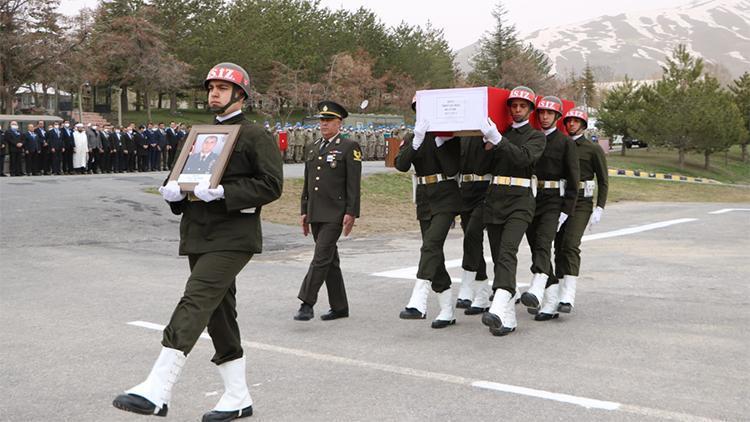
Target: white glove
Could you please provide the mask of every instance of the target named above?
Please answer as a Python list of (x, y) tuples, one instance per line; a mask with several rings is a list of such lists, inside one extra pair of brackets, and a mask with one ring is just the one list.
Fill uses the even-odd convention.
[(180, 188), (177, 181), (170, 181), (165, 185), (158, 188), (159, 191), (164, 199), (169, 202), (178, 202), (183, 200), (186, 196), (186, 194), (181, 192)]
[(590, 218), (589, 227), (599, 223), (601, 219), (603, 212), (604, 211), (602, 207), (597, 206), (594, 210)]
[(482, 126), (480, 129), (483, 134), (485, 142), (489, 142), (494, 145), (498, 145), (501, 141), (502, 137), (497, 128), (494, 122), (488, 117), (486, 122), (482, 122)]
[(420, 120), (422, 121), (417, 122), (414, 129), (414, 137), (412, 143), (412, 147), (415, 151), (420, 147), (423, 141), (429, 127), (429, 122), (425, 120)]
[(561, 227), (565, 222), (568, 218), (568, 216), (566, 213), (562, 212), (561, 212), (559, 217), (557, 229), (556, 231), (559, 232), (559, 231)]
[(217, 188), (213, 189), (209, 189), (209, 185), (208, 181), (202, 181), (195, 187), (193, 193), (197, 197), (205, 202), (210, 202), (215, 200), (224, 199), (224, 189), (222, 185), (217, 186)]
[(446, 137), (444, 137), (436, 136), (435, 139), (436, 146), (439, 148), (440, 147), (448, 140), (452, 138)]

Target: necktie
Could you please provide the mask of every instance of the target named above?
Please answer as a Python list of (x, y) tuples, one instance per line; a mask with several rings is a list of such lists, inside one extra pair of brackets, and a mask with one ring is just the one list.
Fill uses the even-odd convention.
[(320, 151), (321, 154), (324, 151), (327, 146), (329, 142), (330, 141), (324, 140), (323, 141), (321, 144)]

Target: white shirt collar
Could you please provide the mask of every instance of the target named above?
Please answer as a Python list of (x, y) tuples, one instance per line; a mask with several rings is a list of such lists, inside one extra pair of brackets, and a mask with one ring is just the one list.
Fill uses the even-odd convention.
[(238, 110), (234, 112), (224, 116), (216, 116), (216, 120), (220, 122), (223, 122), (232, 118), (242, 113), (242, 110)]
[(325, 142), (329, 143), (333, 141), (336, 137), (340, 135), (340, 131), (335, 134), (335, 135), (328, 139), (322, 138), (321, 139)]
[(574, 141), (579, 139), (579, 138), (583, 136), (583, 134), (578, 134), (580, 135), (573, 136), (572, 138)]
[(528, 119), (522, 122), (518, 123), (513, 122), (512, 125), (512, 127), (517, 129), (518, 128), (522, 127), (529, 123), (529, 121)]
[(547, 136), (554, 132), (557, 128), (554, 126), (549, 129), (545, 130), (544, 131), (545, 135), (547, 135)]

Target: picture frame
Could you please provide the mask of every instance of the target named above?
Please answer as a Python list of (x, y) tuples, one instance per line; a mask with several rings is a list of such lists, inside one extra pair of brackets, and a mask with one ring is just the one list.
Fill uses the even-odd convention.
[(197, 125), (192, 127), (176, 160), (167, 181), (177, 181), (182, 192), (193, 192), (196, 185), (204, 180), (208, 180), (210, 188), (215, 188), (219, 185), (238, 137), (240, 125)]

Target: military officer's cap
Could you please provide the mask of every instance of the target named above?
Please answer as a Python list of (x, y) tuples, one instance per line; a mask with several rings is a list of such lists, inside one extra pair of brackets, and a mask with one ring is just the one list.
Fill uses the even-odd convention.
[(344, 120), (348, 116), (348, 112), (344, 107), (337, 103), (332, 101), (322, 101), (317, 104), (318, 113), (315, 117), (319, 119), (332, 119), (336, 118)]

